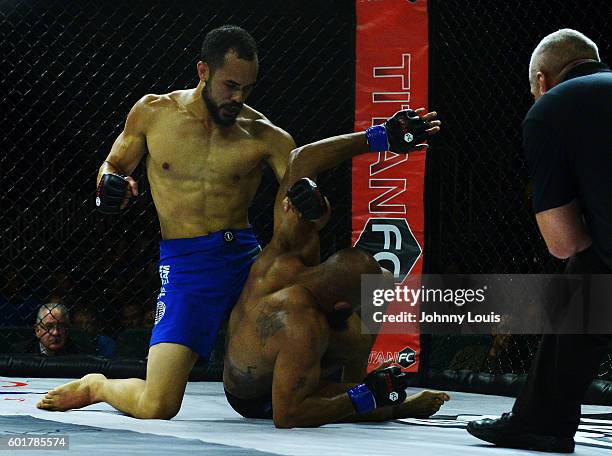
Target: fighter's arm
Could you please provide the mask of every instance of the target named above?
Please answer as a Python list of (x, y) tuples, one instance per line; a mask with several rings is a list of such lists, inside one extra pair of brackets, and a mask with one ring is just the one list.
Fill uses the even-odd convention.
[[(304, 177), (314, 178), (322, 172), (336, 166), (357, 155), (378, 149), (367, 141), (373, 142), (372, 136), (368, 137), (364, 131), (359, 133), (347, 134), (325, 139), (297, 148), (291, 152), (285, 175), (280, 184), (275, 203), (275, 232), (282, 219), (283, 207), (283, 201), (288, 190), (295, 182)], [(434, 120), (438, 114), (434, 112), (424, 114), (424, 109), (415, 111), (425, 123), (423, 127), (422, 136), (430, 136), (440, 131), (440, 121)], [(390, 149), (399, 152), (408, 152), (404, 147), (413, 141), (404, 142), (405, 135), (399, 131), (390, 131), (389, 136)], [(414, 145), (409, 147), (414, 150)], [(387, 149), (383, 146), (380, 150)], [(398, 113), (392, 119), (396, 117)]]
[(147, 95), (139, 100), (132, 108), (128, 115), (122, 132), (115, 140), (110, 152), (101, 166), (97, 176), (96, 185), (98, 186), (104, 174), (117, 174), (125, 176), (129, 185), (126, 200), (122, 203), (121, 208), (125, 207), (130, 196), (136, 196), (138, 193), (138, 187), (136, 182), (130, 175), (134, 170), (144, 155), (147, 151), (146, 140), (146, 132), (151, 116), (151, 110), (150, 103), (155, 97), (151, 95)]
[(339, 421), (354, 414), (355, 410), (347, 394), (340, 394), (330, 398), (317, 395), (321, 375), (320, 362), (328, 344), (329, 329), (321, 313), (313, 309), (299, 317), (299, 321), (294, 324), (287, 322), (287, 329), (284, 333), (274, 367), (272, 391), (273, 417), (275, 426), (279, 428), (308, 427), (315, 427)]
[(328, 169), (332, 168), (357, 155), (368, 152), (389, 150), (400, 153), (406, 153), (411, 150), (417, 149), (426, 138), (440, 131), (440, 121), (434, 120), (438, 114), (434, 112), (424, 114), (424, 108), (413, 111), (409, 110), (399, 111), (382, 125), (373, 127), (364, 132), (342, 135), (322, 140), (299, 148), (292, 152), (287, 170), (289, 175), (288, 186), (302, 177), (313, 177)]
[(304, 177), (314, 178), (323, 171), (338, 165), (354, 156), (368, 151), (368, 144), (364, 132), (342, 135), (322, 140), (294, 149), (290, 154), (285, 174), (280, 184), (276, 199), (275, 216), (282, 207), (282, 202), (288, 190), (295, 182)]
[(274, 172), (279, 183), (281, 182), (285, 174), (291, 151), (296, 148), (296, 144), (290, 134), (283, 130), (270, 124), (270, 127), (266, 129), (266, 145), (268, 153), (266, 157), (266, 161), (270, 166)]
[[(294, 237), (295, 224), (288, 221), (284, 214), (287, 209), (285, 199), (288, 189), (301, 178), (306, 177), (315, 178), (319, 169), (328, 169), (317, 166), (308, 166), (308, 163), (314, 164), (324, 162), (331, 167), (363, 151), (364, 144), (367, 152), (367, 144), (364, 133), (356, 133), (327, 139), (295, 149), (291, 153), (286, 171), (280, 183), (275, 202), (274, 211), (274, 229), (273, 240), (279, 240)], [(304, 157), (312, 152), (311, 160), (305, 160)], [(310, 251), (307, 247), (304, 251)]]
[[(276, 427), (282, 428), (305, 427), (314, 427), (341, 421), (379, 421), (391, 419), (393, 415), (392, 406), (400, 406), (406, 398), (404, 375), (398, 367), (382, 367), (367, 375), (360, 384), (351, 383), (323, 384), (320, 380), (321, 370), (320, 365), (322, 357), (328, 347), (330, 331), (324, 316), (319, 310), (312, 308), (295, 316), (288, 314), (285, 320), (285, 330), (278, 335), (283, 339), (278, 339), (279, 349), (274, 367), (272, 390), (273, 421)], [(310, 295), (299, 296), (291, 299), (313, 299)]]

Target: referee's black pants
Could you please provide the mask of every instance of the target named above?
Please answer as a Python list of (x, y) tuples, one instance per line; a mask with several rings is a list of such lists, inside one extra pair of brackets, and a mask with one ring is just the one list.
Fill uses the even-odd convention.
[[(543, 336), (533, 362), (526, 382), (513, 407), (513, 413), (517, 418), (533, 427), (534, 431), (545, 434), (561, 436), (574, 436), (579, 424), (581, 403), (587, 389), (597, 373), (603, 358), (612, 349), (612, 335), (597, 335), (581, 334), (560, 335), (550, 334)], [(565, 272), (571, 274), (607, 274), (612, 272), (589, 248), (571, 258)], [(609, 303), (612, 307), (612, 295)]]

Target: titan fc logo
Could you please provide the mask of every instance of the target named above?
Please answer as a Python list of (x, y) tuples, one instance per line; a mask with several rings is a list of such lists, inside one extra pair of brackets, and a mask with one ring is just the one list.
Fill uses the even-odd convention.
[(155, 315), (155, 319), (154, 323), (156, 326), (163, 317), (164, 317), (166, 309), (166, 304), (161, 300), (166, 294), (165, 285), (169, 284), (170, 269), (170, 265), (159, 265), (159, 272), (161, 283), (161, 287), (160, 292), (157, 299), (157, 303)]
[(420, 256), (422, 251), (406, 220), (402, 218), (370, 218), (356, 242), (355, 246), (369, 253), (378, 261), (380, 265), (393, 273), (396, 281), (401, 283), (410, 272)]
[(407, 346), (400, 351), (389, 351), (385, 352), (374, 350), (371, 351), (368, 359), (368, 364), (376, 365), (377, 366), (388, 362), (400, 364), (404, 368), (408, 368), (417, 362), (417, 352), (409, 346)]
[(410, 347), (406, 347), (399, 352), (397, 357), (397, 361), (403, 368), (407, 368), (411, 366), (416, 363), (416, 351)]
[(158, 301), (157, 304), (154, 323), (156, 326), (163, 317), (165, 315), (166, 307), (165, 303), (161, 301)]

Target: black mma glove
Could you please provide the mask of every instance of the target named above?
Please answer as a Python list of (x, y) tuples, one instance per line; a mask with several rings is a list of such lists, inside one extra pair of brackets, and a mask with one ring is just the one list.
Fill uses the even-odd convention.
[(421, 144), (428, 136), (426, 130), (431, 127), (428, 122), (421, 119), (413, 109), (402, 110), (397, 112), (383, 124), (370, 127), (366, 131), (366, 137), (371, 151), (385, 151), (389, 150), (395, 152), (406, 153), (414, 149), (416, 145)]
[(388, 366), (374, 370), (366, 376), (363, 383), (350, 389), (347, 393), (358, 413), (364, 413), (379, 407), (388, 406), (393, 406), (401, 404), (407, 397), (405, 390), (407, 386), (407, 374), (401, 372), (400, 366)]
[(95, 201), (97, 210), (102, 213), (107, 214), (116, 214), (120, 212), (120, 208), (126, 196), (126, 192), (128, 191), (129, 183), (124, 175), (109, 173), (104, 173), (98, 185), (96, 192), (96, 197)]
[(304, 177), (295, 182), (288, 190), (286, 195), (295, 209), (305, 218), (311, 221), (315, 221), (325, 215), (327, 208), (325, 199), (317, 185), (314, 181), (306, 177)]

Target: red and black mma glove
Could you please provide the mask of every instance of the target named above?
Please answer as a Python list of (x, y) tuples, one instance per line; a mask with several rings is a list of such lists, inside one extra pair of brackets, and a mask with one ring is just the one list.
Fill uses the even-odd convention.
[(423, 120), (413, 109), (402, 110), (397, 112), (383, 124), (370, 127), (366, 131), (366, 136), (370, 151), (390, 151), (402, 153), (406, 153), (412, 150), (426, 139), (428, 135), (426, 131), (431, 126), (428, 122)]
[(348, 390), (347, 393), (352, 402), (357, 413), (365, 413), (380, 407), (389, 406), (395, 406), (403, 403), (407, 396), (405, 389), (407, 386), (407, 374), (401, 372), (400, 366), (387, 366), (375, 370), (371, 372), (365, 377), (364, 382)]
[(97, 210), (104, 214), (117, 214), (121, 211), (120, 207), (125, 199), (129, 184), (125, 176), (119, 174), (109, 173), (104, 173), (98, 185), (96, 192), (96, 197), (95, 201)]
[(311, 221), (319, 220), (327, 211), (327, 207), (324, 196), (314, 181), (306, 177), (304, 177), (295, 182), (288, 190), (286, 195), (294, 208), (305, 218)]

